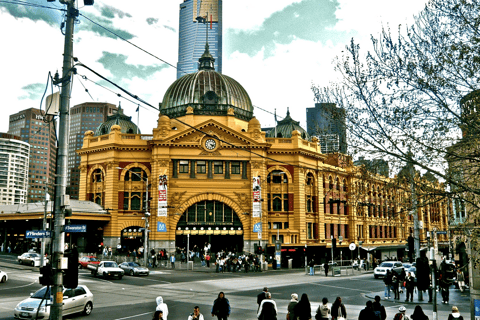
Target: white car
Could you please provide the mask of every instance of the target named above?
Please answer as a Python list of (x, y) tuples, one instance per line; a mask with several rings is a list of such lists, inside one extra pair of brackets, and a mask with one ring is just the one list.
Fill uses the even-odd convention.
[(391, 273), (394, 269), (398, 274), (400, 274), (402, 269), (404, 269), (404, 267), (402, 263), (398, 261), (384, 261), (386, 262), (382, 262), (379, 266), (374, 269), (374, 277), (376, 278), (381, 277), (385, 277), (387, 274), (387, 270), (390, 270)]
[[(50, 306), (52, 302), (52, 298), (49, 289), (47, 293), (47, 287), (43, 287), (33, 294), (29, 298), (24, 300), (17, 305), (14, 310), (14, 316), (16, 319), (48, 319), (50, 315)], [(63, 316), (82, 312), (86, 315), (92, 314), (93, 306), (93, 295), (87, 287), (83, 285), (79, 285), (76, 289), (68, 289), (64, 288), (63, 293)], [(38, 317), (36, 318), (37, 312), (38, 310)]]
[(88, 265), (87, 267), (92, 270), (91, 273), (94, 277), (99, 276), (103, 276), (104, 279), (108, 278), (112, 278), (116, 277), (120, 280), (121, 280), (124, 274), (124, 270), (120, 268), (119, 267), (116, 262), (112, 261), (103, 261), (96, 265)]
[(5, 272), (0, 270), (0, 283), (4, 283), (8, 280), (8, 276), (6, 272), (5, 274)]
[[(23, 264), (33, 266), (40, 266), (41, 257), (40, 254), (36, 253), (28, 252), (27, 253), (23, 253), (23, 254), (17, 257), (19, 264)], [(48, 262), (48, 259), (44, 258), (45, 264)]]

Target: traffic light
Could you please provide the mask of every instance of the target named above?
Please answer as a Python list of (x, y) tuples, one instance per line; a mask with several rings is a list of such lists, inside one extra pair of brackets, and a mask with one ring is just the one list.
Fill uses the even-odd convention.
[(257, 248), (258, 252), (256, 253), (261, 254), (263, 253), (263, 251), (262, 246), (258, 246)]
[(53, 285), (53, 272), (52, 268), (50, 264), (45, 265), (47, 266), (40, 267), (40, 272), (39, 283), (46, 286)]
[(336, 249), (336, 238), (332, 238), (332, 247), (335, 252)]
[(68, 264), (67, 268), (64, 272), (63, 279), (63, 284), (65, 288), (72, 289), (76, 288), (78, 285), (78, 252), (76, 248), (74, 248), (65, 253), (65, 257), (69, 258), (68, 259)]

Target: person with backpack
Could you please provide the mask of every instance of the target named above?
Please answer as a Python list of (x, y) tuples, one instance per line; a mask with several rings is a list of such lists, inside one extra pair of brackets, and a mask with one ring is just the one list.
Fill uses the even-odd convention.
[(379, 295), (375, 296), (375, 300), (373, 303), (373, 308), (375, 316), (375, 320), (385, 320), (387, 316), (386, 313), (385, 307), (381, 304), (380, 303), (381, 299)]
[(359, 315), (358, 320), (373, 320), (375, 316), (373, 309), (373, 304), (370, 300), (366, 302), (366, 307), (362, 310), (361, 310)]
[(331, 312), (330, 308), (328, 305), (328, 300), (325, 296), (322, 300), (322, 304), (319, 305), (316, 311), (315, 319), (318, 320), (329, 320), (329, 316)]
[(392, 290), (394, 293), (394, 298), (395, 300), (399, 300), (400, 299), (399, 294), (399, 278), (397, 273), (394, 269), (392, 272)]
[(399, 308), (399, 312), (395, 314), (394, 319), (395, 320), (412, 320), (405, 314), (406, 312), (406, 308), (404, 306), (400, 306)]
[(388, 299), (390, 298), (390, 290), (392, 278), (392, 274), (390, 270), (387, 270), (387, 273), (384, 279), (385, 289), (385, 298)]

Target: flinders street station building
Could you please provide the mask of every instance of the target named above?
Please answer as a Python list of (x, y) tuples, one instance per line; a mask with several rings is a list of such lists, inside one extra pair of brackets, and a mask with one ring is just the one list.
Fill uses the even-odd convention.
[[(380, 257), (403, 257), (408, 236), (413, 235), (413, 218), (402, 205), (408, 197), (408, 188), (391, 187), (388, 177), (373, 174), (366, 178), (360, 167), (354, 166), (350, 157), (342, 154), (322, 154), (318, 139), (309, 136), (289, 114), (274, 128), (265, 132), (254, 115), (254, 109), (248, 93), (237, 81), (214, 70), (214, 61), (207, 48), (199, 61), (199, 71), (177, 79), (167, 90), (160, 106), (157, 126), (151, 134), (139, 134), (135, 125), (120, 109), (96, 130), (85, 132), (83, 147), (76, 152), (81, 155), (79, 201), (73, 201), (73, 215), (67, 219), (73, 224), (87, 224), (87, 233), (68, 234), (69, 240), (87, 252), (101, 244), (115, 248), (133, 249), (143, 245), (146, 222), (149, 230), (148, 248), (163, 249), (171, 252), (177, 247), (211, 244), (212, 251), (224, 250), (253, 252), (258, 245), (271, 251), (279, 241), (283, 258), (303, 255), (304, 248), (319, 259), (330, 258), (332, 237), (336, 239), (335, 258), (349, 259), (370, 252)], [(424, 231), (447, 228), (447, 202), (442, 200), (419, 205), (418, 214)], [(10, 236), (15, 217), (30, 218), (23, 228), (38, 229), (43, 215), (43, 207), (36, 213), (10, 213), (2, 211), (0, 217), (9, 227), (6, 231)], [(80, 212), (74, 208), (90, 202), (92, 212)], [(422, 231), (420, 238), (423, 246), (427, 239)], [(348, 250), (351, 243), (356, 245), (355, 251)], [(440, 235), (439, 242), (447, 241)], [(26, 230), (17, 230), (17, 236)]]

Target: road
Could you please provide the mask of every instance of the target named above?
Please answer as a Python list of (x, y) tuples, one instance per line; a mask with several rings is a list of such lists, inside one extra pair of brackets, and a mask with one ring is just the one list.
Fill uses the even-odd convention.
[[(211, 318), (210, 312), (212, 303), (220, 291), (224, 291), (231, 304), (232, 312), (230, 319), (256, 319), (256, 296), (264, 286), (268, 286), (276, 302), (279, 312), (278, 320), (285, 319), (287, 306), (289, 302), (291, 293), (307, 293), (312, 305), (312, 311), (316, 308), (324, 296), (332, 303), (336, 296), (341, 296), (346, 306), (349, 319), (358, 319), (358, 314), (368, 300), (365, 296), (383, 292), (383, 281), (374, 279), (372, 273), (355, 276), (330, 277), (326, 278), (322, 275), (308, 276), (302, 271), (277, 270), (260, 273), (231, 273), (219, 274), (208, 272), (163, 269), (153, 271), (149, 277), (132, 277), (126, 276), (121, 280), (106, 280), (94, 277), (86, 270), (80, 270), (79, 283), (87, 285), (94, 295), (94, 308), (91, 316), (75, 315), (66, 317), (66, 319), (113, 319), (117, 320), (130, 319), (151, 319), (156, 306), (155, 298), (161, 294), (170, 309), (169, 320), (186, 319), (197, 304), (207, 320)], [(0, 319), (13, 319), (13, 310), (16, 304), (41, 287), (38, 283), (38, 268), (19, 266), (14, 257), (0, 255), (0, 270), (7, 272), (9, 276), (8, 282), (0, 285)], [(470, 319), (469, 314), (468, 296), (452, 295), (457, 301), (451, 301), (450, 305), (439, 305), (439, 319), (446, 319), (451, 309), (451, 305), (457, 304), (465, 320)], [(392, 319), (401, 304), (390, 301), (382, 301), (387, 311), (387, 319)], [(432, 305), (422, 304), (426, 314), (432, 319)], [(407, 304), (407, 314), (411, 314), (416, 304)]]

